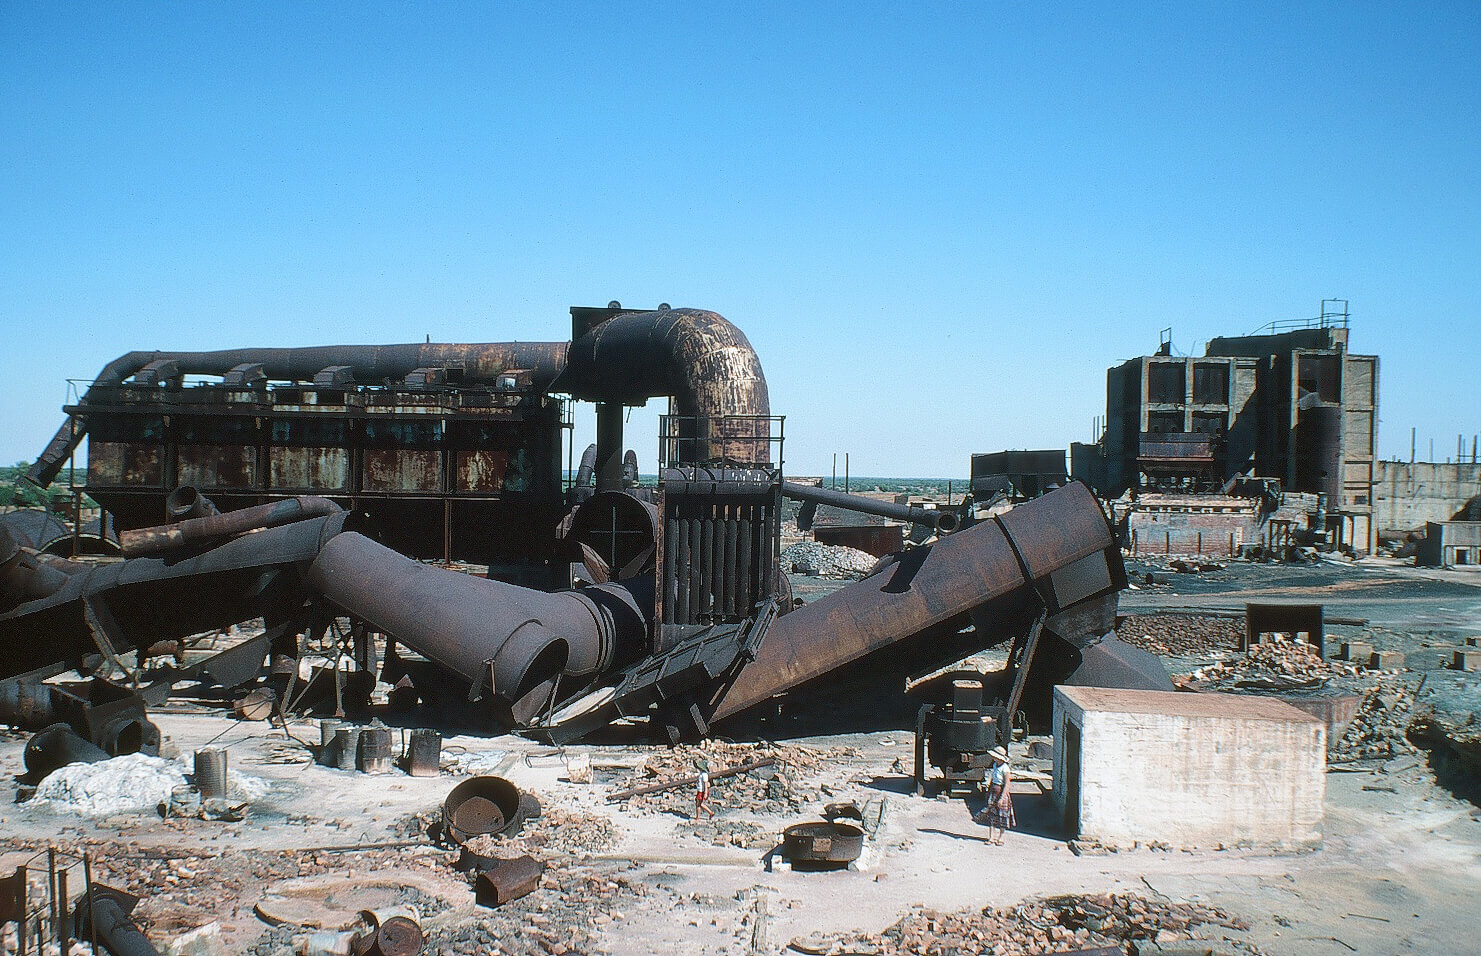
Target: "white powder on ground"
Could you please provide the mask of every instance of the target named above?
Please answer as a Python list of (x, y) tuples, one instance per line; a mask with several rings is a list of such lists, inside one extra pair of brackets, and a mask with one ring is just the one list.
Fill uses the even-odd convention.
[(93, 763), (74, 763), (56, 770), (41, 781), (30, 804), (46, 806), (55, 811), (90, 816), (102, 816), (155, 810), (162, 803), (168, 803), (173, 790), (187, 782), (178, 765), (170, 761), (141, 754), (131, 754)]
[[(30, 805), (47, 807), (53, 811), (88, 816), (99, 816), (154, 811), (162, 804), (168, 804), (174, 789), (188, 784), (187, 774), (192, 772), (191, 757), (176, 762), (140, 754), (131, 754), (93, 763), (75, 763), (59, 769), (42, 780)], [(261, 778), (228, 770), (228, 800), (254, 801), (268, 792), (269, 783)]]

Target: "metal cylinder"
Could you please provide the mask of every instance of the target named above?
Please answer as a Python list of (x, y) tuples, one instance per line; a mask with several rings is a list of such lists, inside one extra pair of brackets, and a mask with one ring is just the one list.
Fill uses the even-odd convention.
[(205, 515), (166, 525), (120, 532), (120, 545), (125, 557), (136, 557), (168, 552), (200, 543), (341, 512), (341, 506), (329, 499), (316, 496), (301, 496), (220, 514)]
[(442, 739), (440, 733), (434, 730), (416, 729), (411, 731), (406, 758), (407, 772), (412, 776), (437, 776), (440, 771), (440, 759)]
[(942, 534), (951, 533), (959, 527), (960, 521), (955, 511), (924, 509), (882, 501), (819, 487), (798, 484), (783, 481), (782, 494), (791, 499), (839, 508), (925, 526)]
[(129, 916), (136, 901), (120, 891), (94, 884), (80, 899), (74, 913), (74, 924), (77, 928), (77, 936), (92, 943), (95, 952), (100, 948), (115, 956), (160, 956), (159, 952)]
[(31, 779), (39, 781), (61, 767), (80, 762), (93, 763), (108, 759), (107, 753), (80, 736), (67, 724), (56, 723), (37, 733), (27, 744), (22, 757)]
[(391, 771), (393, 764), (392, 735), (390, 728), (376, 723), (364, 728), (360, 733), (358, 766), (360, 770), (369, 773), (385, 773)]
[(317, 762), (326, 766), (337, 766), (337, 746), (336, 733), (342, 725), (341, 721), (332, 719), (321, 719), (320, 724), (320, 747), (317, 757)]
[(194, 759), (195, 775), (195, 785), (205, 800), (223, 799), (227, 796), (228, 780), (227, 776), (228, 760), (227, 750), (216, 748), (205, 748), (195, 752)]
[(424, 936), (420, 926), (411, 918), (404, 916), (393, 916), (380, 921), (371, 931), (356, 937), (351, 946), (353, 956), (415, 956), (422, 951)]
[(212, 500), (203, 495), (193, 486), (183, 485), (171, 491), (166, 498), (166, 514), (168, 522), (175, 522), (212, 515), (220, 514), (220, 510)]
[(333, 748), (337, 767), (342, 770), (356, 770), (357, 761), (361, 732), (360, 728), (348, 726), (340, 726), (335, 733)]

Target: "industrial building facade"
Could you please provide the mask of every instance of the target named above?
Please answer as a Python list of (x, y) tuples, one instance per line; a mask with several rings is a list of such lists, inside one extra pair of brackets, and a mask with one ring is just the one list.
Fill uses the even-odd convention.
[[(1332, 544), (1367, 551), (1374, 547), (1373, 497), (1378, 403), (1378, 358), (1349, 353), (1346, 312), (1302, 323), (1301, 327), (1260, 335), (1214, 338), (1199, 357), (1174, 356), (1168, 342), (1154, 355), (1134, 358), (1108, 370), (1106, 424), (1098, 460), (1082, 471), (1104, 496), (1115, 498), (1132, 489), (1219, 492), (1241, 477), (1278, 479), (1282, 490), (1324, 495), (1325, 529)], [(1077, 464), (1090, 457), (1076, 453)]]

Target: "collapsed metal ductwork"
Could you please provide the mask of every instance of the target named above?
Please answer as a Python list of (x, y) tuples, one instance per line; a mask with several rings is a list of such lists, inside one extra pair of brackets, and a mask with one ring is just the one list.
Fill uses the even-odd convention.
[[(779, 446), (759, 360), (743, 334), (716, 313), (686, 308), (629, 313), (616, 307), (573, 311), (571, 343), (362, 346), (186, 353), (131, 353), (106, 366), (94, 387), (134, 379), (168, 383), (188, 374), (222, 374), (231, 388), (252, 388), (269, 379), (320, 377), (328, 387), (399, 377), (430, 381), (455, 365), (465, 378), (495, 378), (517, 368), (543, 389), (599, 403), (597, 448), (582, 459), (581, 477), (596, 483), (563, 527), (597, 584), (574, 590), (538, 590), (424, 565), (370, 539), (360, 518), (323, 497), (301, 496), (219, 514), (200, 496), (178, 489), (167, 504), (168, 524), (123, 533), (126, 562), (100, 567), (45, 562), (0, 534), (0, 680), (53, 664), (265, 617), (287, 636), (337, 612), (421, 654), (468, 685), (468, 699), (484, 699), (499, 720), (566, 740), (619, 716), (656, 716), (672, 736), (709, 733), (710, 725), (888, 647), (909, 645), (918, 663), (952, 661), (1016, 628), (1026, 636), (1025, 669), (1041, 629), (1080, 648), (1109, 631), (1124, 574), (1113, 535), (1094, 497), (1077, 483), (886, 562), (868, 578), (795, 611), (777, 561), (781, 496), (817, 501), (823, 495), (782, 482)], [(654, 505), (624, 489), (621, 407), (664, 396), (673, 398), (661, 438), (660, 489)], [(885, 506), (846, 495), (831, 503), (923, 523), (943, 534), (956, 529), (957, 514)], [(65, 425), (31, 473), (48, 480), (82, 435), (86, 421)], [(965, 638), (937, 642), (932, 629), (971, 614), (980, 626)]]

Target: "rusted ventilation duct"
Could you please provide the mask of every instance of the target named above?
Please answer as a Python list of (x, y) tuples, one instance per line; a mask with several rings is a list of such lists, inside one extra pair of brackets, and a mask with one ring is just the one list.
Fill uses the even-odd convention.
[[(1113, 534), (1092, 493), (1077, 482), (1017, 506), (1010, 512), (904, 554), (869, 577), (793, 611), (772, 624), (755, 660), (746, 666), (718, 704), (710, 721), (717, 721), (956, 616), (980, 607), (988, 619), (1005, 622), (1040, 610), (1049, 616), (1050, 629), (1109, 596), (1125, 585), (1124, 569)], [(1098, 613), (1088, 613), (1075, 625), (1102, 633), (1113, 624)]]
[[(421, 368), (449, 368), (462, 370), (463, 381), (473, 383), (495, 383), (500, 375), (513, 370), (529, 370), (535, 387), (545, 388), (564, 366), (568, 343), (560, 342), (533, 343), (358, 345), (338, 345), (280, 349), (250, 348), (193, 352), (130, 352), (110, 362), (99, 372), (93, 386), (116, 386), (147, 367), (172, 362), (172, 374), (225, 375), (242, 366), (253, 366), (253, 378), (260, 380), (312, 381), (319, 372), (332, 366), (349, 367), (353, 382), (371, 384), (401, 379)], [(86, 433), (87, 423), (80, 417), (68, 418), (25, 476), (42, 487), (49, 485)], [(84, 393), (80, 404), (86, 404), (89, 396)]]
[(551, 682), (560, 674), (581, 678), (607, 671), (639, 652), (649, 626), (642, 608), (651, 606), (651, 595), (635, 595), (631, 589), (651, 590), (651, 583), (642, 580), (588, 587), (577, 591), (547, 593), (421, 564), (353, 532), (330, 539), (308, 571), (309, 586), (339, 607), (471, 682), (475, 696), (491, 693), (496, 703), (517, 721), (528, 721), (548, 700)]
[(0, 606), (0, 680), (60, 662), (74, 664), (97, 650), (95, 633), (103, 633), (118, 653), (129, 649), (146, 636), (148, 642), (177, 639), (265, 615), (286, 615), (300, 607), (307, 595), (299, 573), (318, 555), (325, 541), (357, 523), (353, 513), (340, 512), (234, 538), (198, 555), (135, 558), (115, 564), (75, 566), (84, 569), (70, 574), (51, 566), (25, 567), (26, 552), (18, 552), (0, 566), (0, 586), (8, 590)]
[(681, 308), (622, 313), (602, 322), (572, 342), (565, 367), (550, 389), (585, 400), (616, 405), (641, 405), (651, 398), (670, 396), (674, 399), (673, 414), (688, 423), (678, 452), (683, 460), (693, 463), (722, 459), (745, 465), (768, 465), (767, 418), (770, 413), (768, 390), (760, 361), (744, 333), (715, 311)]

